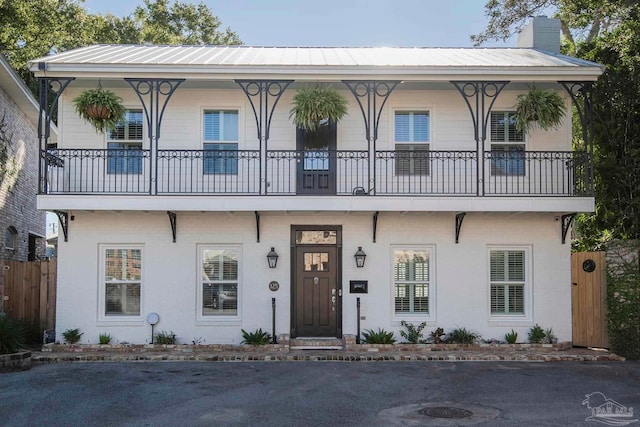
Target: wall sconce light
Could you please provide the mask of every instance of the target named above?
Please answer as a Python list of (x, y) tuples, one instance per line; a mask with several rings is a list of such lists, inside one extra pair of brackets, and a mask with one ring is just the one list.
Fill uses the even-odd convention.
[(272, 246), (270, 251), (267, 255), (267, 257), (269, 268), (276, 268), (277, 262), (279, 256), (275, 251), (274, 246), (273, 248)]
[(363, 267), (365, 263), (366, 255), (363, 250), (361, 246), (359, 246), (358, 249), (354, 255), (355, 261), (356, 261), (356, 265), (359, 269)]

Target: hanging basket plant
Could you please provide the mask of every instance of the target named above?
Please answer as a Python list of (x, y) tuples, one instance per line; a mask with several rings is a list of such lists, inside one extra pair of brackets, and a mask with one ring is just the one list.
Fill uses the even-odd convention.
[(516, 130), (523, 132), (529, 132), (534, 123), (537, 123), (540, 128), (544, 130), (556, 129), (561, 124), (566, 112), (566, 106), (563, 98), (555, 90), (539, 89), (532, 87), (526, 93), (518, 95), (515, 108), (516, 108), (515, 118), (516, 124)]
[(299, 89), (293, 98), (293, 105), (290, 111), (290, 116), (296, 126), (308, 132), (314, 132), (326, 126), (330, 123), (338, 123), (347, 113), (348, 104), (346, 98), (331, 86), (324, 86), (316, 85), (309, 87), (304, 87)]
[(79, 116), (94, 127), (97, 132), (105, 133), (108, 130), (114, 129), (117, 123), (124, 120), (125, 110), (122, 98), (108, 90), (104, 90), (100, 85), (99, 88), (83, 91), (80, 95), (73, 99), (75, 109)]

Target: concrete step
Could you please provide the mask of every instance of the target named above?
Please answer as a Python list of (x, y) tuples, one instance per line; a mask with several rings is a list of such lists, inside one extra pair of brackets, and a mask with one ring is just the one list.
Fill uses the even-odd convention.
[(298, 337), (290, 340), (289, 346), (291, 350), (344, 350), (344, 345), (343, 340), (338, 338), (310, 337)]

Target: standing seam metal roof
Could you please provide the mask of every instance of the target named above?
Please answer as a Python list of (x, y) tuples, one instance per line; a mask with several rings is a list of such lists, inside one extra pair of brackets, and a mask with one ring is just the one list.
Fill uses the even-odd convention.
[(563, 55), (548, 53), (526, 48), (404, 48), (374, 47), (370, 48), (300, 47), (209, 46), (119, 45), (93, 45), (30, 61), (31, 70), (36, 71), (38, 62), (68, 66), (79, 65), (164, 66), (220, 66), (249, 67), (253, 66), (302, 67), (408, 67), (577, 67), (600, 67), (599, 64)]

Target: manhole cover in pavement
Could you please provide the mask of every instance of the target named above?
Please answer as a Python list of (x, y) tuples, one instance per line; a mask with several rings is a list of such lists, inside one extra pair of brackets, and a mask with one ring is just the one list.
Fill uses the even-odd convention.
[(383, 421), (384, 425), (391, 426), (425, 426), (452, 427), (471, 426), (477, 424), (490, 422), (495, 419), (500, 418), (502, 413), (501, 409), (471, 403), (452, 401), (441, 401), (439, 402), (434, 402), (411, 404), (385, 409), (381, 411), (377, 414), (379, 419)]
[(427, 407), (417, 411), (422, 414), (433, 418), (454, 419), (459, 419), (468, 418), (473, 416), (473, 412), (465, 409), (454, 407), (447, 407), (440, 406), (436, 407)]

